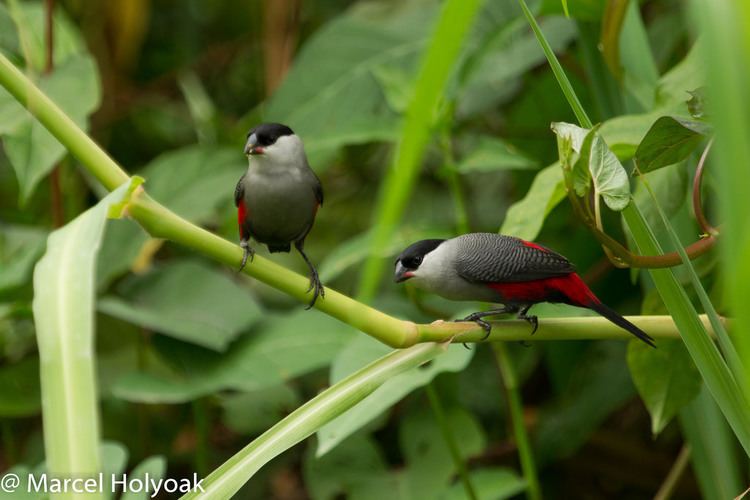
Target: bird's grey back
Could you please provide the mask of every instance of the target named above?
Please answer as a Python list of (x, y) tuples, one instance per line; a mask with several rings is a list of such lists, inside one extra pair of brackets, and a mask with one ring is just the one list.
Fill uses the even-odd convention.
[(456, 272), (467, 281), (482, 283), (527, 281), (565, 275), (575, 271), (575, 267), (564, 257), (544, 247), (526, 242), (518, 238), (492, 233), (471, 233), (452, 239), (450, 244), (456, 246), (457, 251)]

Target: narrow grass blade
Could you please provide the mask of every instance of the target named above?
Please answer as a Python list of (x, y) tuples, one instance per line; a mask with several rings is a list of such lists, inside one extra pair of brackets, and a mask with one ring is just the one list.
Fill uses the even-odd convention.
[[(750, 67), (745, 63), (750, 57), (750, 2), (723, 0), (694, 0), (694, 20), (700, 24), (702, 35), (705, 39), (705, 50), (702, 54), (709, 79), (708, 90), (710, 106), (715, 117), (715, 123), (717, 131), (715, 153), (718, 160), (715, 164), (721, 194), (718, 198), (722, 218), (721, 249), (723, 256), (721, 260), (732, 312), (737, 322), (735, 339), (741, 359), (750, 360), (750, 309), (747, 305), (750, 289), (750, 221), (747, 208), (750, 189), (750, 178), (747, 174), (750, 163), (750, 95), (747, 90), (750, 85)], [(744, 365), (744, 380), (750, 386), (750, 361)]]
[(395, 351), (370, 364), (326, 390), (293, 412), (236, 454), (205, 478), (202, 484), (204, 492), (192, 492), (182, 497), (207, 499), (216, 498), (230, 498), (263, 466), (275, 457), (314, 433), (326, 423), (355, 405), (393, 376), (424, 363), (445, 351), (446, 345), (429, 343), (403, 350)]
[[(116, 190), (73, 221), (50, 235), (46, 252), (35, 268), (33, 310), (39, 349), (45, 449), (47, 469), (54, 477), (69, 478), (95, 473), (100, 470), (98, 410), (94, 360), (94, 314), (96, 258), (101, 241), (108, 212), (116, 205), (122, 206), (141, 180), (135, 179)], [(77, 494), (70, 492), (58, 498), (76, 498)]]
[(419, 173), (422, 159), (429, 139), (429, 134), (443, 96), (443, 91), (460, 53), (461, 47), (476, 14), (483, 0), (448, 0), (443, 7), (429, 47), (424, 57), (411, 100), (407, 109), (393, 164), (381, 186), (369, 259), (365, 263), (358, 293), (359, 300), (367, 302), (373, 297), (384, 269), (383, 251), (387, 246), (405, 209)]

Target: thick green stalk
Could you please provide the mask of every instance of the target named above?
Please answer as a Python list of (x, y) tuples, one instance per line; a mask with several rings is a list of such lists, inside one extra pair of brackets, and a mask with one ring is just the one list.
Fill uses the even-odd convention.
[(436, 113), (443, 96), (444, 89), (453, 69), (463, 42), (483, 0), (447, 0), (443, 7), (429, 46), (423, 60), (414, 88), (413, 96), (406, 111), (399, 142), (397, 146), (393, 164), (382, 183), (376, 211), (376, 218), (369, 258), (365, 262), (357, 298), (367, 303), (373, 298), (384, 270), (383, 252), (394, 233), (408, 202), (420, 170), (421, 163)]
[(377, 360), (329, 388), (290, 414), (232, 457), (203, 480), (204, 493), (193, 492), (185, 495), (183, 499), (194, 498), (208, 499), (217, 498), (230, 498), (264, 465), (273, 458), (314, 433), (323, 425), (353, 406), (370, 394), (383, 383), (396, 375), (430, 360), (445, 351), (447, 345), (431, 343), (393, 352)]
[(527, 495), (530, 500), (539, 500), (543, 497), (531, 445), (524, 422), (523, 408), (518, 381), (512, 359), (508, 354), (504, 343), (496, 342), (492, 344), (495, 353), (498, 366), (502, 376), (502, 380), (506, 390), (509, 414), (511, 421), (524, 477), (527, 483)]
[(434, 382), (430, 382), (426, 387), (426, 391), (437, 422), (453, 460), (462, 482), (467, 496), (471, 500), (478, 500), (477, 492), (472, 483), (467, 469), (446, 416), (438, 393), (434, 386)]

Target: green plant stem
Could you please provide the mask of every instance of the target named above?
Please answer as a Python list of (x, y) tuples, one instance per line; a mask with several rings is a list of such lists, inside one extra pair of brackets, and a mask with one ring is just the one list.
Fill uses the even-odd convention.
[(397, 374), (420, 365), (445, 351), (447, 345), (430, 343), (390, 353), (332, 386), (290, 414), (232, 457), (203, 480), (204, 493), (192, 492), (182, 497), (207, 499), (220, 498), (229, 498), (265, 464), (274, 457), (311, 435), (323, 425), (353, 406), (370, 394), (383, 383)]
[(421, 162), (430, 137), (436, 111), (443, 98), (443, 91), (459, 56), (461, 47), (476, 14), (483, 0), (447, 0), (443, 6), (428, 48), (422, 60), (411, 100), (406, 111), (393, 163), (381, 185), (369, 255), (364, 265), (357, 297), (364, 302), (370, 302), (376, 291), (383, 273), (385, 262), (382, 258), (383, 252), (391, 239), (406, 207), (420, 171)]
[(447, 419), (438, 393), (434, 386), (434, 382), (430, 382), (426, 387), (426, 392), (442, 434), (463, 484), (467, 497), (472, 500), (477, 500), (477, 496), (476, 491), (472, 483), (459, 449), (456, 443), (450, 424)]
[(460, 176), (456, 168), (456, 162), (450, 135), (450, 131), (448, 126), (444, 126), (441, 134), (440, 145), (443, 157), (443, 166), (441, 172), (450, 190), (454, 205), (457, 232), (460, 234), (468, 233), (470, 229), (468, 213), (462, 189)]
[(494, 342), (492, 346), (495, 354), (497, 363), (506, 392), (508, 408), (523, 474), (527, 484), (527, 495), (530, 500), (539, 500), (543, 497), (531, 445), (524, 422), (523, 408), (518, 381), (511, 357), (508, 354), (504, 342)]
[(667, 500), (671, 498), (681, 478), (689, 463), (691, 454), (690, 445), (683, 445), (673, 465), (664, 481), (654, 497), (654, 500)]

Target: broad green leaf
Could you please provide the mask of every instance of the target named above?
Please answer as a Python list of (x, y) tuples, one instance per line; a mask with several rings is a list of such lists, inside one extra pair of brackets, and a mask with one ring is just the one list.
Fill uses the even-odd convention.
[(592, 177), (592, 149), (598, 133), (599, 124), (587, 132), (585, 137), (578, 150), (576, 151), (579, 155), (577, 160), (572, 164), (571, 173), (575, 193), (580, 197), (584, 197), (590, 188)]
[(112, 478), (121, 478), (124, 471), (127, 465), (129, 453), (126, 447), (118, 442), (110, 441), (104, 441), (100, 446), (102, 461), (103, 482), (102, 489), (103, 496), (110, 499), (114, 497), (113, 491), (115, 488)]
[[(21, 204), (25, 204), (40, 181), (65, 154), (65, 148), (39, 122), (24, 111), (24, 119), (17, 122), (12, 130), (7, 131), (3, 137), (5, 151), (15, 171), (19, 184)], [(40, 89), (58, 105), (78, 126), (87, 129), (87, 116), (99, 106), (101, 96), (100, 87), (96, 65), (90, 56), (78, 55), (70, 58), (65, 63), (58, 66), (52, 74), (41, 78), (38, 83)]]
[(658, 119), (658, 113), (650, 112), (650, 113), (635, 115), (622, 115), (603, 122), (600, 128), (600, 133), (606, 142), (621, 161), (625, 161), (630, 159), (635, 155), (635, 151), (650, 127), (654, 120)]
[(137, 372), (126, 375), (115, 383), (111, 391), (118, 397), (131, 401), (154, 403), (182, 403), (222, 390), (256, 391), (281, 384), (307, 372), (327, 366), (331, 362), (348, 339), (349, 328), (336, 320), (317, 311), (300, 311), (283, 316), (271, 316), (263, 325), (261, 329), (234, 342), (225, 353), (217, 353), (166, 338), (154, 339), (156, 347), (171, 366), (161, 370)]
[[(30, 58), (26, 62), (27, 67), (33, 72), (40, 73), (44, 70), (46, 58), (45, 31), (45, 22), (46, 14), (43, 2), (26, 2), (14, 1), (9, 3), (8, 13), (11, 17), (15, 25), (7, 35), (17, 37), (17, 43), (8, 46), (0, 45), (4, 49), (11, 49), (13, 54)], [(70, 57), (83, 53), (86, 47), (85, 42), (78, 30), (65, 13), (65, 9), (56, 8), (53, 16), (54, 44), (54, 60), (56, 65), (60, 65), (66, 62)], [(0, 18), (4, 17), (0, 11)]]
[[(408, 493), (407, 498), (438, 498), (449, 486), (456, 471), (456, 465), (433, 413), (426, 409), (406, 416), (399, 428), (399, 441), (407, 466), (403, 476), (404, 487)], [(478, 422), (471, 414), (460, 408), (446, 408), (446, 419), (453, 434), (458, 451), (463, 460), (481, 451), (486, 446), (486, 439)]]
[(44, 256), (35, 266), (33, 310), (39, 348), (45, 446), (48, 467), (51, 473), (61, 477), (98, 471), (100, 466), (97, 398), (94, 365), (94, 326), (95, 272), (96, 258), (107, 218), (112, 208), (127, 200), (143, 179), (135, 178), (116, 190), (64, 227), (51, 233)]
[(167, 460), (162, 456), (152, 456), (145, 459), (134, 468), (127, 476), (128, 481), (137, 480), (143, 481), (146, 486), (145, 490), (139, 493), (130, 491), (123, 493), (119, 500), (146, 500), (152, 498), (154, 491), (151, 492), (149, 483), (145, 483), (146, 479), (157, 482), (165, 476), (167, 467)]
[[(661, 169), (644, 175), (646, 180), (654, 191), (661, 206), (668, 217), (672, 217), (684, 206), (688, 191), (688, 174), (685, 164), (680, 164), (668, 169)], [(660, 233), (663, 231), (664, 226), (652, 199), (643, 183), (639, 179), (633, 193), (633, 199), (641, 211), (643, 216), (650, 226)]]
[(312, 447), (309, 448), (304, 460), (304, 470), (305, 483), (313, 500), (328, 500), (336, 498), (346, 498), (352, 500), (379, 500), (385, 498), (399, 499), (403, 496), (399, 493), (398, 476), (390, 473), (386, 462), (374, 439), (360, 434), (356, 434), (326, 455), (321, 457), (316, 456)]
[(681, 62), (674, 66), (660, 78), (657, 86), (655, 107), (677, 110), (687, 113), (686, 101), (690, 96), (689, 92), (706, 85), (706, 65), (701, 53), (703, 48), (699, 40), (693, 46)]
[[(544, 62), (544, 54), (532, 34), (528, 32), (527, 27), (516, 18), (512, 18), (506, 23), (498, 28), (490, 41), (479, 46), (471, 64), (467, 65), (466, 72), (457, 91), (457, 114), (461, 119), (476, 115), (483, 115), (490, 109), (511, 98), (517, 93), (523, 82), (523, 75)], [(575, 37), (575, 25), (569, 20), (557, 17), (552, 17), (543, 20), (541, 24), (548, 35), (550, 44), (555, 51), (563, 51)], [(500, 2), (487, 2), (491, 4)]]
[(639, 170), (643, 173), (649, 172), (684, 160), (694, 151), (707, 135), (711, 133), (711, 126), (703, 122), (692, 121), (670, 116), (663, 116), (653, 124), (641, 142), (635, 154), (635, 158)]
[(45, 240), (47, 235), (46, 231), (40, 228), (31, 226), (9, 225), (0, 224), (0, 293), (28, 283), (34, 264), (43, 251)]
[(377, 80), (381, 87), (387, 101), (393, 111), (400, 114), (405, 111), (411, 98), (412, 98), (414, 81), (403, 71), (397, 67), (386, 65), (378, 66), (373, 69), (373, 75)]
[(272, 387), (230, 395), (223, 398), (220, 404), (223, 410), (223, 422), (234, 432), (250, 435), (261, 433), (280, 420), (286, 415), (301, 404), (299, 393), (287, 384), (280, 384)]
[(542, 462), (554, 458), (568, 456), (585, 443), (592, 432), (606, 419), (608, 415), (629, 400), (635, 393), (624, 359), (626, 346), (623, 342), (605, 341), (589, 345), (582, 356), (577, 359), (556, 403), (546, 408), (541, 414), (536, 434), (537, 461)]
[(265, 120), (288, 123), (304, 140), (311, 164), (321, 171), (326, 165), (320, 161), (327, 154), (346, 144), (395, 139), (398, 132), (398, 116), (387, 103), (375, 74), (380, 67), (401, 68), (410, 76), (414, 74), (415, 64), (428, 39), (437, 6), (435, 2), (420, 3), (403, 3), (397, 6), (389, 6), (372, 3), (357, 4), (313, 34), (296, 57), (293, 65), (282, 84), (271, 98), (264, 112)]
[(472, 146), (469, 153), (458, 162), (457, 169), (460, 173), (491, 172), (501, 170), (526, 169), (534, 169), (539, 166), (536, 162), (522, 153), (506, 142), (498, 138), (483, 135), (478, 138), (478, 142)]
[(178, 261), (156, 269), (144, 276), (131, 276), (120, 287), (122, 297), (109, 296), (100, 300), (98, 308), (101, 312), (161, 333), (217, 351), (224, 351), (231, 341), (261, 319), (261, 309), (248, 289), (219, 270), (194, 261)]
[[(389, 380), (374, 392), (353, 408), (324, 426), (318, 432), (318, 444), (317, 455), (321, 456), (328, 452), (353, 433), (377, 417), (415, 389), (428, 383), (441, 372), (448, 371), (452, 372), (459, 371), (465, 367), (473, 356), (474, 351), (465, 349), (461, 346), (454, 345), (449, 347), (447, 352), (428, 365), (407, 371)], [(387, 347), (368, 337), (360, 336), (343, 349), (334, 362), (331, 369), (331, 379), (334, 383), (342, 379), (360, 367), (389, 351)]]
[(547, 216), (565, 197), (565, 191), (561, 168), (557, 162), (543, 169), (538, 173), (525, 197), (511, 206), (508, 210), (499, 233), (511, 235), (528, 240), (534, 240), (539, 233)]
[(609, 208), (614, 211), (621, 211), (628, 205), (631, 196), (628, 176), (623, 166), (598, 133), (598, 129), (596, 126), (587, 136), (582, 146), (582, 151), (577, 165), (580, 169), (574, 167), (574, 181), (577, 193), (581, 196), (579, 189), (583, 182), (583, 176), (579, 174), (586, 171), (586, 165), (596, 191), (603, 199)]
[(637, 341), (630, 341), (628, 348), (627, 359), (633, 381), (651, 416), (653, 435), (659, 434), (681, 408), (694, 399), (700, 391), (702, 385), (700, 375), (681, 341), (661, 341), (658, 349), (650, 348)]
[(149, 240), (149, 236), (141, 226), (133, 220), (125, 219), (119, 219), (111, 222), (105, 234), (97, 263), (97, 288), (104, 291), (111, 282), (129, 271), (145, 245)]
[[(628, 93), (625, 106), (632, 111), (644, 111), (652, 109), (655, 96), (655, 90), (659, 74), (643, 21), (640, 14), (638, 2), (625, 2), (626, 8), (624, 23), (622, 27), (620, 50), (622, 65), (624, 70), (623, 79), (624, 86)], [(629, 103), (628, 99), (633, 99), (634, 103)]]
[(39, 360), (34, 356), (30, 356), (18, 362), (4, 365), (0, 370), (0, 385), (3, 389), (0, 395), (0, 417), (24, 417), (37, 415), (41, 408), (39, 377)]
[(215, 215), (217, 207), (231, 199), (237, 182), (248, 166), (241, 149), (241, 143), (236, 149), (199, 146), (190, 146), (163, 154), (147, 165), (140, 174), (147, 180), (149, 194), (166, 206), (180, 215), (196, 223), (208, 222)]
[(589, 130), (570, 123), (562, 122), (553, 122), (551, 125), (551, 129), (556, 135), (558, 139), (558, 145), (560, 139), (568, 139), (572, 148), (576, 153), (580, 153), (584, 141)]
[[(512, 469), (504, 467), (489, 467), (470, 471), (469, 476), (477, 494), (478, 500), (500, 500), (508, 498), (515, 498), (526, 489), (526, 481), (521, 477)], [(444, 500), (465, 500), (466, 496), (466, 491), (463, 485), (459, 482), (451, 486), (441, 498)]]

